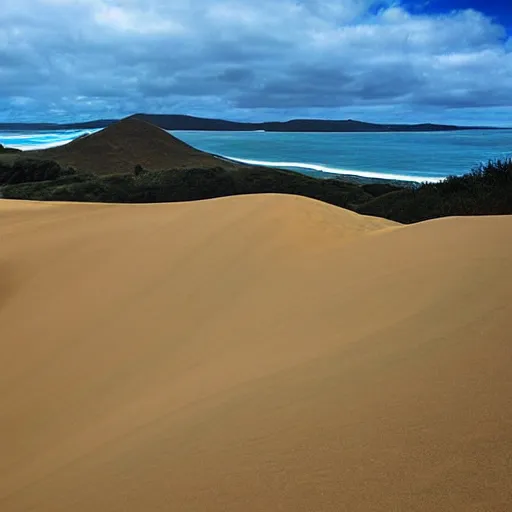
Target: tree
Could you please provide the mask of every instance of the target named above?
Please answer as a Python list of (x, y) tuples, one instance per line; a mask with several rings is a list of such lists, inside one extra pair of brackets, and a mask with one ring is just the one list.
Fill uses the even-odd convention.
[(134, 168), (134, 172), (135, 176), (138, 176), (146, 172), (146, 171), (140, 164), (136, 164)]

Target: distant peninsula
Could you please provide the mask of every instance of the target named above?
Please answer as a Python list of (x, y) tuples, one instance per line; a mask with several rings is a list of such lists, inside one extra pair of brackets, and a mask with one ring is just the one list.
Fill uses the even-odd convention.
[[(133, 117), (153, 124), (165, 130), (229, 131), (299, 132), (425, 132), (487, 129), (491, 130), (500, 128), (480, 126), (462, 126), (425, 123), (421, 124), (380, 124), (363, 122), (349, 119), (345, 120), (297, 119), (281, 122), (267, 122), (257, 123), (237, 122), (218, 119), (204, 118), (185, 115), (135, 114)], [(118, 121), (118, 119), (100, 119), (87, 122), (71, 123), (0, 123), (0, 130), (29, 131), (35, 131), (73, 129), (95, 129), (104, 128)]]

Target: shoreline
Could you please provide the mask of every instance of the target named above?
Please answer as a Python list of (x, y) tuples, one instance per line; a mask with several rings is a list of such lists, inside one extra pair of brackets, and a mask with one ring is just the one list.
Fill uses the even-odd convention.
[[(372, 176), (368, 176), (357, 174), (358, 171), (348, 171), (347, 173), (337, 172), (330, 172), (323, 170), (316, 170), (308, 164), (302, 164), (302, 166), (283, 166), (281, 162), (271, 163), (273, 162), (264, 163), (257, 161), (236, 159), (213, 153), (209, 153), (214, 157), (229, 164), (233, 164), (245, 167), (262, 167), (270, 169), (276, 169), (294, 172), (319, 179), (333, 179), (359, 185), (372, 184), (389, 184), (411, 188), (418, 186), (426, 182), (440, 182), (446, 178), (441, 178), (433, 180), (425, 180), (409, 178), (410, 179), (401, 179), (397, 177)], [(19, 151), (11, 151), (0, 152), (0, 163), (12, 164), (15, 159), (23, 158), (25, 153), (29, 159), (31, 153), (37, 149), (27, 149)]]
[(358, 171), (347, 171), (347, 173), (337, 172), (331, 172), (323, 170), (316, 170), (308, 164), (303, 164), (301, 167), (297, 166), (283, 166), (281, 162), (271, 163), (273, 162), (263, 163), (259, 161), (240, 159), (234, 159), (221, 155), (211, 154), (219, 159), (227, 162), (255, 167), (263, 167), (271, 169), (277, 169), (295, 172), (319, 179), (333, 179), (355, 184), (359, 185), (372, 184), (390, 184), (405, 187), (413, 188), (427, 182), (436, 183), (444, 180), (447, 178), (437, 178), (429, 180), (415, 179), (402, 179), (389, 176), (389, 178), (356, 174)]

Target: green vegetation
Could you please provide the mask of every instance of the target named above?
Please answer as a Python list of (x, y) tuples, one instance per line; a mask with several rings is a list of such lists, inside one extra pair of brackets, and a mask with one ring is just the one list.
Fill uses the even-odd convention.
[(512, 160), (490, 162), (461, 177), (451, 177), (437, 184), (424, 184), (411, 189), (384, 183), (364, 184), (349, 183), (339, 179), (320, 179), (289, 171), (260, 167), (188, 169), (150, 172), (138, 164), (130, 174), (99, 176), (62, 168), (56, 162), (35, 160), (18, 160), (11, 166), (0, 163), (0, 195), (5, 198), (19, 199), (135, 203), (187, 201), (241, 194), (266, 193), (282, 193), (302, 195), (369, 215), (383, 217), (405, 223), (411, 223), (443, 216), (464, 215), (512, 214)]
[[(263, 193), (285, 193), (302, 195), (340, 206), (350, 208), (372, 199), (374, 196), (364, 191), (362, 187), (337, 180), (321, 180), (290, 171), (262, 168), (245, 167), (237, 169), (226, 169), (221, 167), (202, 169), (185, 169), (156, 172), (145, 171), (141, 166), (136, 166), (132, 174), (113, 175), (101, 176), (76, 172), (70, 169), (64, 170), (53, 162), (26, 161), (16, 167), (24, 166), (25, 172), (15, 171), (0, 171), (0, 184), (5, 184), (2, 190), (3, 198), (45, 200), (88, 201), (131, 203), (168, 202), (198, 200), (240, 194)], [(43, 177), (40, 167), (46, 169), (46, 178)]]
[(452, 176), (439, 183), (431, 184), (425, 184), (413, 189), (404, 189), (385, 194), (356, 208), (358, 212), (369, 215), (383, 217), (403, 223), (412, 223), (434, 218), (449, 216), (512, 214), (512, 159), (491, 161), (480, 166), (464, 176), (457, 177)]
[(0, 162), (0, 186), (32, 182), (40, 182), (53, 180), (76, 173), (74, 169), (64, 169), (54, 161), (48, 161), (25, 159), (19, 159), (10, 164)]

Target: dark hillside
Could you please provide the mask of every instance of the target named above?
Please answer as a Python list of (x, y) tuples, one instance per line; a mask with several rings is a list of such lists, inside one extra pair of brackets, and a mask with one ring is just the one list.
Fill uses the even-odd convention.
[(221, 160), (210, 154), (197, 150), (156, 126), (134, 117), (130, 117), (111, 125), (96, 133), (80, 137), (62, 146), (36, 151), (25, 152), (26, 157), (53, 160), (65, 167), (73, 167), (84, 172), (99, 174), (130, 173), (138, 163), (148, 170), (178, 169), (182, 168), (219, 166)]

